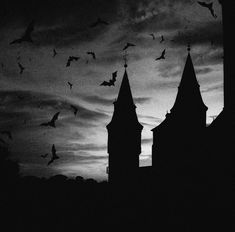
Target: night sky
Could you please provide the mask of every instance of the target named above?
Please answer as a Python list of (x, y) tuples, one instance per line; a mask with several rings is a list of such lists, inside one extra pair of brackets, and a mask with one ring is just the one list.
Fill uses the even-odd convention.
[[(93, 178), (99, 180), (107, 179), (106, 168), (108, 162), (106, 125), (110, 122), (113, 111), (113, 102), (117, 96), (124, 71), (123, 49), (127, 41), (136, 45), (127, 49), (128, 66), (127, 70), (139, 120), (144, 127), (142, 134), (142, 153), (140, 157), (140, 165), (151, 165), (151, 154), (152, 136), (151, 129), (159, 124), (173, 105), (187, 54), (187, 43), (191, 43), (191, 53), (204, 103), (208, 106), (207, 117), (208, 124), (212, 121), (212, 116), (216, 115), (223, 109), (223, 58), (221, 9), (218, 1), (214, 1), (214, 11), (218, 18), (214, 18), (208, 10), (192, 0), (65, 0), (24, 0), (20, 1), (6, 0), (1, 3), (0, 16), (0, 130), (12, 131), (12, 140), (4, 134), (0, 134), (0, 138), (6, 142), (11, 154), (11, 158), (19, 162), (21, 175), (49, 176), (59, 174), (74, 176), (80, 175), (86, 178)], [(33, 43), (25, 42), (18, 44), (9, 44), (14, 40), (22, 36), (25, 30), (33, 19), (35, 24), (32, 34)], [(40, 126), (41, 123), (48, 122), (56, 112), (60, 112), (55, 128)], [(60, 159), (54, 161), (51, 165), (47, 166), (53, 143)], [(99, 86), (105, 80), (109, 80), (117, 70), (117, 80), (114, 86)], [(70, 66), (65, 67), (69, 56), (77, 56), (81, 58), (76, 61), (72, 61)], [(166, 60), (155, 60), (166, 48)], [(109, 23), (91, 27), (99, 18)], [(96, 52), (96, 60), (86, 53), (90, 51)], [(25, 67), (21, 75), (18, 63)], [(75, 106), (78, 110), (75, 116), (71, 105)], [(49, 153), (47, 159), (40, 156)], [(53, 58), (53, 49), (58, 53)], [(68, 82), (73, 83), (72, 90), (69, 86)], [(162, 34), (165, 40), (160, 44)], [(155, 40), (150, 34), (155, 35)]]

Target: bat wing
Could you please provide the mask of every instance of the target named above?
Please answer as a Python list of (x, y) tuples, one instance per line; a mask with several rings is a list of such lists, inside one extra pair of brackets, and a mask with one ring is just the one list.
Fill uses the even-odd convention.
[(117, 75), (117, 71), (116, 70), (113, 74), (112, 72), (112, 81), (115, 82), (116, 80)]
[(162, 53), (163, 58), (165, 55), (165, 48)]
[(54, 161), (53, 158), (48, 162), (47, 166), (48, 165), (49, 165)]
[(24, 36), (30, 36), (30, 35), (34, 29), (34, 24), (35, 24), (34, 20), (32, 21), (31, 22), (28, 26), (25, 32)]
[(52, 154), (53, 156), (56, 155), (56, 151), (54, 143), (52, 146)]
[(11, 42), (10, 41), (10, 45), (18, 43), (21, 43), (22, 41), (21, 37), (20, 39), (16, 39)]
[(70, 66), (70, 60), (69, 58), (66, 64), (66, 67)]
[(122, 49), (125, 50), (128, 48), (128, 45), (127, 45)]
[(49, 125), (48, 121), (47, 123), (41, 123), (40, 126), (49, 126)]
[(109, 86), (111, 84), (109, 82), (105, 81), (104, 81), (99, 85), (102, 86)]
[(204, 7), (208, 7), (208, 5), (204, 2), (198, 1), (198, 4)]
[(128, 42), (128, 46), (137, 46), (135, 44), (129, 43)]
[(57, 112), (53, 117), (51, 121), (54, 122), (57, 120), (60, 113), (61, 112)]

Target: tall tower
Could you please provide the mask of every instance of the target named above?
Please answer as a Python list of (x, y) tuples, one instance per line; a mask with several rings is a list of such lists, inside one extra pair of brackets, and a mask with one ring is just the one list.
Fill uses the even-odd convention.
[(200, 87), (197, 80), (190, 53), (190, 47), (188, 47), (188, 53), (185, 66), (183, 72), (175, 102), (170, 112), (166, 114), (165, 120), (159, 125), (153, 129), (152, 163), (154, 169), (158, 169), (170, 164), (177, 166), (177, 164), (184, 165), (182, 164), (192, 162), (193, 155), (191, 154), (194, 149), (199, 146), (199, 142), (202, 137), (202, 133), (206, 127), (206, 114), (207, 108), (203, 102), (200, 91)]
[(111, 122), (107, 125), (108, 135), (108, 149), (109, 159), (108, 176), (110, 184), (123, 184), (126, 182), (132, 182), (136, 178), (139, 167), (139, 156), (141, 152), (141, 133), (143, 126), (139, 123), (136, 112), (136, 107), (134, 103), (132, 95), (128, 77), (126, 69), (128, 64), (125, 64), (125, 69), (117, 100), (114, 103), (114, 111), (113, 116)]

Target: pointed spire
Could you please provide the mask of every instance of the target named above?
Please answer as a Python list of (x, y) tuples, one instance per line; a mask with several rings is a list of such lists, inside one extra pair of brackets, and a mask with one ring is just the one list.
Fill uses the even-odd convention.
[(132, 95), (129, 81), (127, 71), (125, 66), (124, 65), (125, 69), (122, 81), (118, 95), (117, 99), (114, 103), (114, 111), (113, 116), (111, 121), (107, 126), (109, 129), (116, 126), (119, 127), (122, 125), (134, 126), (137, 130), (142, 130), (143, 126), (139, 123), (138, 118), (136, 112), (136, 107), (134, 103)]
[(190, 53), (191, 48), (189, 43), (188, 45), (188, 53), (185, 65), (180, 83), (178, 89), (178, 91), (174, 106), (173, 106), (172, 110), (174, 110), (179, 107), (179, 108), (184, 107), (189, 104), (192, 106), (199, 105), (203, 105), (204, 108), (207, 108), (204, 104), (202, 99), (198, 82), (196, 76), (193, 64)]
[(183, 72), (182, 78), (179, 86), (180, 88), (184, 87), (186, 88), (194, 86), (199, 86), (196, 76), (194, 68), (191, 57), (190, 52), (190, 47), (188, 47), (188, 54), (185, 66)]
[(119, 92), (117, 100), (118, 103), (124, 105), (134, 105), (133, 99), (132, 95), (129, 81), (126, 68), (125, 69), (124, 75), (123, 77)]

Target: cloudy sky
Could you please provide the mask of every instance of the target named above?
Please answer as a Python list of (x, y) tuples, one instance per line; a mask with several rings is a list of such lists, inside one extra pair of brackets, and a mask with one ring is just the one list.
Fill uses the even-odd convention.
[[(128, 74), (139, 120), (144, 127), (142, 134), (142, 153), (140, 157), (140, 165), (151, 165), (151, 152), (152, 136), (151, 129), (159, 124), (173, 105), (187, 54), (187, 42), (191, 43), (191, 54), (204, 102), (208, 106), (207, 117), (208, 124), (212, 121), (212, 116), (217, 115), (223, 107), (223, 71), (222, 60), (223, 54), (222, 37), (221, 9), (218, 1), (214, 1), (214, 8), (217, 18), (212, 17), (208, 9), (202, 7), (194, 0), (56, 0), (2, 0), (0, 13), (0, 129), (11, 131), (13, 139), (9, 139), (6, 135), (0, 133), (0, 138), (6, 142), (11, 152), (11, 156), (18, 161), (23, 175), (51, 176), (57, 174), (72, 176), (78, 175), (99, 180), (107, 179), (106, 168), (108, 162), (106, 125), (110, 122), (113, 110), (113, 101), (117, 96), (124, 71), (123, 48), (127, 42), (133, 43), (137, 46), (128, 48)], [(14, 40), (21, 37), (31, 20), (35, 20), (35, 26), (32, 35), (33, 43), (24, 42), (19, 44), (8, 44)], [(49, 157), (44, 159), (40, 156), (50, 152), (53, 143), (60, 158), (47, 167)], [(117, 71), (117, 79), (115, 87), (99, 86), (103, 80), (109, 80), (115, 71)], [(49, 121), (56, 112), (60, 112), (55, 128), (39, 126), (40, 124)], [(69, 56), (77, 56), (81, 58), (76, 61), (72, 61), (70, 67), (65, 67)], [(99, 18), (106, 21), (109, 25), (90, 26)], [(154, 61), (164, 49), (166, 49), (166, 60)], [(95, 61), (87, 52), (92, 50), (96, 55)], [(76, 106), (78, 111), (75, 117), (71, 105)], [(18, 63), (25, 67), (21, 75)], [(160, 43), (161, 34), (165, 37), (165, 42)], [(53, 58), (53, 49), (57, 51), (57, 55)], [(155, 35), (155, 40), (150, 36), (151, 32)], [(73, 83), (71, 90), (67, 82)]]

